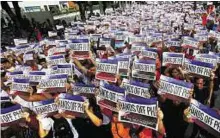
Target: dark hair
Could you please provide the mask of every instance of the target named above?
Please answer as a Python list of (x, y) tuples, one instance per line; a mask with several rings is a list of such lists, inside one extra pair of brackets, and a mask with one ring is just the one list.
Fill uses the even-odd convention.
[(199, 77), (198, 76), (194, 78), (194, 82), (195, 84), (197, 80), (202, 79), (204, 83), (205, 80), (203, 79), (205, 78)]
[(40, 59), (39, 58), (39, 63), (46, 62), (46, 59), (44, 58)]
[(179, 72), (179, 69), (175, 67), (174, 67), (170, 69), (169, 73), (171, 77), (173, 77), (172, 74), (173, 71), (176, 70)]
[(96, 99), (93, 95), (93, 97), (88, 98), (89, 102), (89, 107), (92, 107), (94, 112), (101, 112), (101, 110), (99, 106), (97, 104)]
[(9, 62), (9, 60), (5, 58), (1, 58), (1, 63), (5, 63)]

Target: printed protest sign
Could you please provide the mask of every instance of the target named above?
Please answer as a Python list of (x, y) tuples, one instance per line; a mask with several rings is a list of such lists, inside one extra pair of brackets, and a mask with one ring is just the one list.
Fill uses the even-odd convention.
[(29, 87), (29, 79), (20, 79), (14, 78), (12, 82), (11, 90), (14, 91), (16, 91), (27, 92)]
[(87, 85), (79, 83), (77, 83), (72, 86), (73, 93), (80, 94), (78, 95), (90, 94), (94, 95), (95, 93), (96, 88), (95, 85)]
[(136, 55), (138, 55), (141, 51), (147, 47), (147, 44), (143, 42), (134, 42), (133, 44), (132, 42), (131, 52)]
[(111, 38), (106, 38), (102, 37), (104, 38), (100, 38), (99, 45), (100, 47), (104, 45), (106, 47), (110, 47), (111, 45)]
[(55, 56), (51, 56), (47, 57), (47, 65), (49, 66), (53, 66), (59, 64), (66, 63), (66, 61), (64, 55), (53, 55)]
[(182, 66), (184, 62), (184, 54), (182, 53), (166, 52), (163, 52), (163, 55), (162, 66), (177, 65), (178, 65)]
[(118, 66), (118, 61), (115, 59), (98, 59), (96, 60), (97, 64), (96, 73), (95, 78), (99, 80), (104, 80), (112, 82), (116, 82), (117, 81), (116, 74), (117, 76)]
[(120, 122), (130, 123), (133, 124), (140, 125), (144, 127), (152, 129), (157, 131), (158, 129), (157, 109), (158, 107), (156, 98), (148, 99), (142, 98), (126, 97), (125, 99), (121, 100), (119, 100), (119, 113), (118, 118)]
[(114, 46), (116, 49), (119, 48), (125, 47), (125, 43), (124, 40), (115, 40), (115, 45)]
[(217, 64), (217, 56), (216, 55), (204, 54), (198, 54), (195, 56), (195, 60), (196, 60), (207, 63), (213, 64), (213, 66), (216, 66)]
[(185, 48), (187, 48), (198, 49), (199, 47), (199, 41), (196, 40), (196, 39), (189, 37), (183, 37), (183, 41), (181, 46)]
[(56, 29), (59, 30), (64, 29), (64, 26), (62, 25), (56, 25)]
[(132, 77), (137, 78), (152, 80), (155, 80), (156, 78), (155, 74), (156, 68), (156, 64), (155, 66), (156, 61), (154, 60), (136, 60), (133, 62), (132, 71)]
[(99, 40), (102, 36), (101, 34), (90, 34), (90, 41), (93, 42), (98, 42)]
[(193, 85), (194, 84), (190, 83), (180, 80), (175, 79), (162, 75), (160, 77), (160, 86), (158, 90), (158, 94), (161, 94), (166, 97), (172, 100), (177, 100), (183, 102), (188, 102), (188, 100), (190, 96), (190, 91), (192, 90), (193, 86)]
[(194, 38), (198, 41), (200, 42), (204, 42), (208, 40), (208, 34), (194, 34)]
[(38, 106), (35, 106), (33, 109), (33, 110), (36, 114), (40, 114), (48, 116), (51, 116), (57, 113), (58, 109), (58, 105), (54, 102), (54, 99), (51, 99), (42, 101), (38, 102), (34, 102), (38, 104)]
[(48, 35), (49, 37), (53, 37), (57, 36), (57, 32), (55, 31), (48, 31)]
[(8, 78), (8, 81), (11, 81), (15, 78), (20, 79), (24, 79), (26, 77), (24, 73), (23, 75), (23, 71), (13, 71), (15, 72), (10, 72), (7, 74)]
[(33, 48), (29, 45), (24, 45), (20, 46), (17, 46), (15, 50), (15, 53), (17, 56), (26, 52), (26, 51), (33, 50)]
[(220, 115), (214, 110), (200, 103), (194, 99), (191, 100), (190, 109), (190, 114), (192, 118), (193, 118), (195, 123), (210, 133), (217, 137), (219, 137), (220, 129)]
[(33, 53), (27, 53), (29, 54), (24, 54), (23, 56), (24, 62), (32, 60), (34, 60)]
[(209, 63), (207, 63), (195, 60), (186, 60), (185, 65), (186, 72), (187, 70), (188, 72), (196, 75), (210, 77), (211, 73), (214, 68), (213, 64)]
[(130, 58), (117, 58), (118, 62), (118, 74), (122, 76), (129, 76), (130, 61)]
[(28, 43), (27, 39), (14, 39), (14, 43), (16, 47), (17, 46), (24, 44), (27, 44)]
[(46, 72), (40, 71), (31, 71), (30, 73), (29, 71), (29, 76), (28, 77), (31, 83), (32, 82), (39, 82), (43, 79), (41, 78), (46, 75)]
[(50, 75), (44, 76), (46, 77), (42, 79), (39, 84), (39, 88), (46, 89), (47, 89), (46, 92), (66, 92), (65, 84), (67, 83), (67, 74), (52, 74), (54, 75)]
[(140, 56), (140, 59), (147, 59), (145, 60), (150, 59), (155, 59), (153, 60), (157, 59), (158, 56), (157, 49), (153, 48), (144, 48), (146, 49), (142, 50), (139, 56)]
[(48, 52), (48, 56), (50, 56), (60, 54), (65, 54), (66, 50), (66, 46), (62, 46), (58, 47), (54, 47), (49, 49)]
[(99, 105), (106, 108), (117, 112), (117, 106), (118, 100), (122, 98), (124, 95), (125, 89), (124, 89), (120, 87), (118, 87), (114, 85), (110, 85), (105, 83), (103, 86), (100, 86), (99, 91), (99, 93), (97, 97), (96, 97), (98, 105)]
[(148, 84), (136, 81), (134, 81), (130, 80), (130, 81), (127, 79), (123, 79), (122, 86), (125, 90), (125, 93), (126, 97), (129, 96), (137, 97), (136, 96), (144, 98), (150, 98), (151, 96), (150, 89), (150, 85)]
[(58, 97), (59, 99), (59, 112), (63, 111), (67, 114), (70, 114), (78, 117), (83, 115), (84, 113), (84, 108), (83, 104), (85, 101), (82, 96), (74, 95), (66, 93), (61, 93), (61, 95), (60, 93)]
[(73, 65), (71, 64), (68, 63), (64, 64), (57, 64), (56, 68), (57, 66), (56, 73), (59, 74), (66, 74), (70, 77), (73, 78)]
[(22, 118), (21, 115), (22, 112), (21, 107), (20, 105), (16, 105), (9, 107), (5, 108), (1, 108), (1, 112), (0, 116), (1, 120), (1, 127), (8, 126), (9, 126), (20, 121), (21, 121)]
[(174, 39), (170, 39), (172, 40), (167, 40), (169, 41), (165, 42), (165, 46), (168, 47), (180, 47), (181, 45), (181, 41)]
[(134, 36), (129, 36), (129, 43), (131, 44), (135, 42), (144, 42), (145, 41), (145, 37), (140, 35), (136, 35)]
[(89, 52), (90, 50), (90, 46), (89, 39), (83, 38), (79, 39), (73, 39), (69, 40), (69, 44), (68, 44), (70, 49), (71, 49), (72, 52), (73, 50), (72, 57), (72, 58), (76, 58), (85, 59), (90, 58)]

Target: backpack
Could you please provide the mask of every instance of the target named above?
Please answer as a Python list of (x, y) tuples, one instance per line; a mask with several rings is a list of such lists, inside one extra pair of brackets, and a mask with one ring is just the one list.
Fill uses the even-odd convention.
[(57, 138), (73, 138), (73, 134), (71, 128), (69, 124), (65, 118), (61, 118), (57, 119), (53, 118), (54, 122), (54, 127), (53, 125), (54, 129), (54, 137)]

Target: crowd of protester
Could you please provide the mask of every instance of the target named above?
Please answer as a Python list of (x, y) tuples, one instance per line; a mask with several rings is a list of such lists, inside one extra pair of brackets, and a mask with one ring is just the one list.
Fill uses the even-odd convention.
[[(32, 18), (31, 22), (24, 17), (26, 26), (30, 26), (29, 34), (23, 43), (11, 45), (2, 45), (1, 50), (1, 111), (19, 104), (22, 108), (21, 117), (18, 121), (11, 122), (7, 125), (1, 126), (1, 137), (6, 138), (54, 138), (155, 138), (215, 138), (220, 137), (219, 130), (217, 136), (195, 123), (189, 116), (189, 106), (192, 99), (196, 100), (218, 114), (218, 122), (220, 118), (220, 68), (219, 64), (220, 40), (220, 17), (215, 12), (213, 5), (209, 5), (207, 10), (198, 3), (196, 11), (192, 2), (180, 2), (176, 3), (164, 2), (148, 2), (142, 5), (133, 3), (123, 10), (117, 8), (115, 12), (106, 12), (106, 15), (92, 16), (85, 23), (78, 21), (73, 21), (70, 25), (63, 21), (59, 21), (56, 25), (52, 25), (49, 20), (41, 25)], [(97, 90), (92, 94), (82, 96), (86, 99), (84, 103), (84, 116), (76, 116), (60, 111), (53, 115), (37, 114), (34, 109), (39, 102), (51, 99), (58, 105), (60, 92), (50, 92), (50, 89), (46, 89), (39, 88), (38, 84), (31, 84), (26, 92), (11, 90), (13, 82), (10, 78), (11, 73), (18, 71), (22, 71), (24, 75), (31, 71), (44, 71), (49, 76), (53, 68), (48, 63), (49, 50), (61, 46), (65, 46), (65, 52), (51, 54), (54, 55), (65, 55), (65, 62), (74, 66), (72, 71), (73, 76), (69, 77), (65, 85), (66, 93), (75, 95), (74, 84), (95, 85)], [(104, 82), (115, 86), (121, 87), (124, 78), (149, 84), (150, 88), (151, 98), (156, 97), (159, 103), (157, 111), (158, 129), (154, 130), (137, 124), (127, 123), (119, 121), (117, 112), (101, 106), (97, 103), (97, 97), (100, 85)], [(156, 49), (157, 54), (156, 63), (155, 80), (150, 80), (142, 78), (134, 78), (131, 74), (132, 67), (129, 68), (128, 76), (123, 76), (116, 74), (117, 82), (112, 82), (96, 79), (96, 70), (97, 64), (96, 59), (111, 59), (121, 54), (133, 55), (136, 59), (140, 59), (140, 52), (134, 52), (132, 48), (133, 42), (129, 42), (129, 36), (143, 36), (147, 38), (142, 41), (148, 47)], [(203, 54), (211, 55), (213, 54), (217, 55), (218, 62), (208, 77), (194, 74), (187, 72), (184, 64), (176, 66), (171, 64), (167, 66), (162, 66), (163, 56), (163, 52), (184, 53), (184, 59), (192, 60), (196, 60), (196, 55)], [(161, 75), (193, 84), (193, 88), (187, 103), (176, 100), (172, 100), (158, 93), (160, 86), (160, 79)], [(95, 34), (99, 34), (103, 37), (111, 39), (110, 47), (100, 43), (100, 38), (96, 41), (90, 39), (90, 45), (89, 58), (83, 59), (76, 58), (68, 43), (61, 43), (61, 41), (76, 39), (79, 37), (89, 38)], [(183, 47), (183, 36), (194, 38), (200, 29), (207, 33), (207, 40), (198, 42), (198, 48), (192, 47)], [(181, 41), (180, 46), (172, 46), (168, 47), (165, 43), (171, 39), (165, 39), (165, 34), (174, 34), (175, 40)], [(116, 47), (116, 36), (114, 32), (126, 32), (122, 47)], [(157, 34), (163, 34), (162, 40), (148, 41), (148, 35), (152, 36), (151, 32)], [(28, 44), (31, 49), (19, 51), (18, 48)], [(24, 58), (27, 53), (31, 53), (33, 57), (29, 59)], [(217, 35), (210, 37), (208, 34), (213, 32)], [(50, 32), (56, 33), (54, 35), (47, 34)], [(81, 75), (75, 72), (77, 68)], [(1, 121), (4, 114), (5, 113), (1, 113)], [(193, 27), (185, 27), (188, 25)]]

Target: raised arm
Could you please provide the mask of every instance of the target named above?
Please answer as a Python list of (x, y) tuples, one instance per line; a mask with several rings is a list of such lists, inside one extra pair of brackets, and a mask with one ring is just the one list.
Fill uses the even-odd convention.
[(207, 105), (210, 105), (213, 92), (214, 84), (214, 79), (215, 75), (213, 71), (210, 76), (209, 90), (209, 96), (207, 100)]
[(87, 100), (84, 104), (85, 110), (86, 113), (95, 126), (101, 126), (102, 124), (102, 119), (101, 119), (95, 115), (91, 109), (89, 109), (89, 103)]

